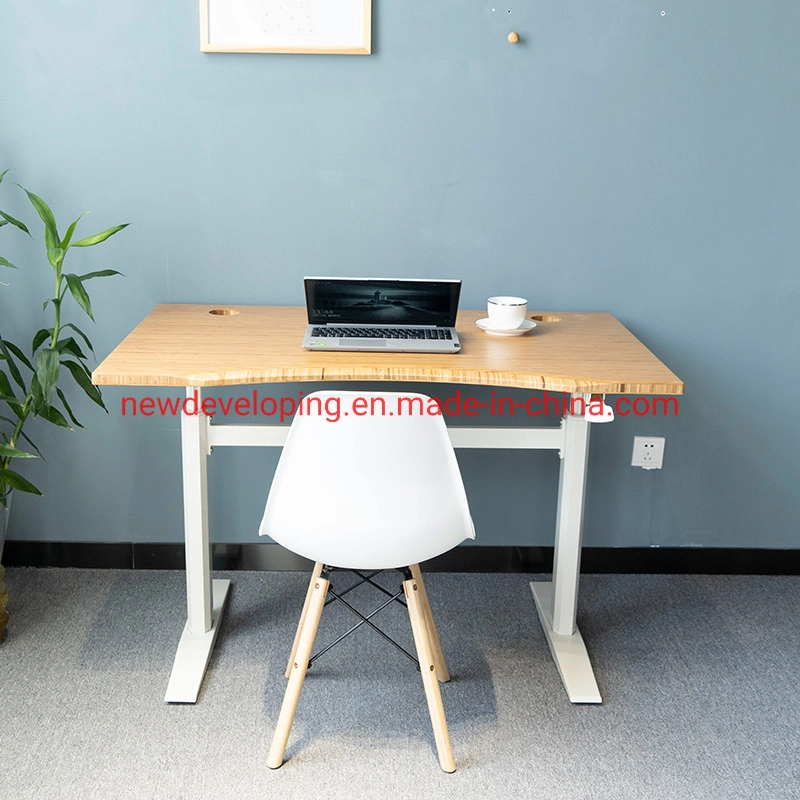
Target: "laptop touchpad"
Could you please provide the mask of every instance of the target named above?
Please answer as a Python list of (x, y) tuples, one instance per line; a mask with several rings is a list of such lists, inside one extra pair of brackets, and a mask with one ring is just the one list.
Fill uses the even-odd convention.
[(343, 339), (339, 339), (340, 346), (359, 347), (368, 347), (372, 348), (379, 347), (386, 347), (387, 343), (385, 339), (369, 338), (345, 338)]

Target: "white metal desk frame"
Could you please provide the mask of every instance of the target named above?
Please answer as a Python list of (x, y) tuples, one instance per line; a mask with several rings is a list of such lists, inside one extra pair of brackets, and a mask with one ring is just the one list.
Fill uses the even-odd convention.
[[(563, 417), (559, 427), (517, 428), (448, 427), (453, 445), (458, 448), (549, 449), (559, 451), (560, 465), (553, 574), (552, 581), (530, 583), (537, 611), (553, 657), (570, 700), (574, 703), (602, 703), (601, 698), (585, 645), (576, 625), (576, 617), (590, 423), (583, 416)], [(210, 547), (208, 526), (207, 459), (213, 446), (283, 446), (290, 426), (264, 425), (214, 425), (206, 415), (182, 415), (182, 454), (188, 619), (178, 647), (165, 698), (169, 703), (195, 703), (219, 629), (230, 585), (227, 579), (211, 579)], [(187, 397), (197, 397), (199, 410), (202, 393), (200, 387), (186, 387)]]

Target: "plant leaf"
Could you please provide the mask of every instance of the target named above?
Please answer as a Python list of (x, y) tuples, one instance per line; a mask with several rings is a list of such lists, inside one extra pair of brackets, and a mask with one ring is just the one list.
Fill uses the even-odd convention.
[(0, 481), (19, 491), (40, 495), (43, 493), (25, 478), (14, 471), (9, 469), (0, 469)]
[(69, 338), (62, 339), (57, 342), (56, 347), (61, 353), (68, 352), (80, 359), (85, 359), (86, 357), (73, 337), (67, 337)]
[(76, 274), (64, 274), (70, 292), (81, 307), (94, 322), (94, 319), (91, 308), (91, 304), (88, 294), (83, 286), (80, 278)]
[(8, 349), (27, 367), (32, 371), (34, 369), (32, 365), (20, 348), (15, 345), (9, 341), (3, 340), (3, 342)]
[(37, 361), (36, 375), (41, 393), (42, 403), (45, 409), (50, 406), (52, 394), (56, 386), (58, 379), (60, 367), (60, 353), (56, 349), (47, 348), (40, 351)]
[(34, 354), (43, 343), (46, 339), (52, 336), (52, 329), (40, 329), (35, 335), (32, 342), (32, 351)]
[[(9, 370), (13, 378), (17, 384), (22, 389), (23, 393), (27, 393), (26, 385), (17, 366), (11, 357), (5, 341), (1, 336), (0, 339), (0, 351), (4, 356), (8, 363)], [(14, 392), (3, 392), (7, 394)]]
[(116, 275), (122, 275), (122, 273), (116, 270), (108, 269), (93, 272), (78, 276), (81, 281), (85, 281), (93, 278), (100, 277), (104, 277)]
[[(13, 396), (5, 395), (0, 394), (0, 400), (10, 406), (14, 406), (18, 408), (21, 408), (23, 404), (17, 398)], [(15, 425), (16, 423), (11, 422)]]
[(82, 247), (93, 246), (106, 240), (116, 233), (128, 226), (129, 222), (124, 224), (117, 225), (104, 231), (85, 238), (73, 243), (71, 247)]
[(62, 402), (73, 424), (80, 428), (85, 428), (75, 417), (71, 409), (63, 392), (60, 388), (56, 389), (58, 395)]
[[(41, 453), (39, 449), (31, 439), (22, 431), (20, 431), (20, 436), (26, 440), (31, 447), (35, 450), (39, 457), (46, 461)], [(15, 421), (3, 416), (0, 416), (0, 420), (2, 420), (12, 425), (16, 425)]]
[(39, 457), (46, 461), (38, 448), (28, 435), (27, 435), (22, 431), (20, 431), (20, 436), (35, 450)]
[(76, 382), (84, 391), (91, 400), (107, 411), (102, 399), (100, 391), (91, 381), (91, 379), (83, 365), (73, 361), (65, 359), (61, 363), (68, 368)]
[(72, 428), (62, 414), (54, 406), (50, 406), (39, 411), (35, 414), (58, 426), (72, 430)]
[(55, 220), (53, 213), (49, 207), (42, 198), (26, 189), (19, 184), (15, 184), (24, 191), (45, 225), (45, 240), (48, 250), (59, 247), (60, 243)]
[(62, 329), (66, 328), (70, 328), (76, 332), (82, 338), (84, 342), (92, 353), (94, 354), (93, 346), (87, 336), (78, 327), (71, 323), (68, 323), (64, 325), (63, 324)]
[(0, 456), (10, 458), (36, 458), (36, 455), (23, 451), (4, 443), (0, 443)]
[(89, 212), (83, 212), (75, 221), (70, 224), (64, 237), (61, 243), (61, 247), (66, 251), (68, 249), (77, 224), (83, 216), (84, 216)]
[(12, 224), (24, 232), (31, 236), (30, 232), (25, 224), (11, 216), (0, 210), (0, 216), (2, 216), (6, 222), (6, 224), (10, 223)]
[(31, 379), (30, 390), (34, 414), (37, 414), (43, 405), (43, 398), (41, 389), (38, 378), (35, 372)]
[(59, 261), (63, 259), (64, 251), (61, 247), (55, 246), (54, 247), (48, 246), (47, 253), (48, 261), (54, 268), (58, 268)]
[(17, 267), (9, 261), (6, 259), (2, 257), (0, 257), (0, 266), (3, 266), (15, 269), (17, 269)]
[(8, 377), (3, 370), (0, 370), (0, 394), (7, 396), (15, 397), (14, 393), (9, 381)]
[(2, 183), (2, 181), (5, 176), (9, 170), (7, 169), (0, 173), (0, 183)]
[[(22, 411), (21, 411), (23, 404), (19, 402), (11, 389), (11, 386), (5, 373), (0, 370), (0, 395), (18, 418), (22, 418)], [(16, 426), (16, 421), (11, 423)]]

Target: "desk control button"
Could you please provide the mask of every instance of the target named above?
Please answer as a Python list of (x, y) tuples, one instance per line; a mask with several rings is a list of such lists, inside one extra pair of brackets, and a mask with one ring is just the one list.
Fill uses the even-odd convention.
[(604, 423), (613, 421), (615, 417), (613, 410), (609, 405), (605, 403), (605, 395), (583, 395), (585, 402), (585, 412), (583, 416), (586, 421), (596, 423)]

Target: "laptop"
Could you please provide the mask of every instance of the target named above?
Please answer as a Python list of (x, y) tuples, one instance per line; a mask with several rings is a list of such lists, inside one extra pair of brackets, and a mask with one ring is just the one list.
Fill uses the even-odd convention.
[(304, 281), (308, 319), (308, 325), (303, 342), (303, 348), (317, 350), (441, 353), (459, 353), (461, 346), (455, 327), (461, 284), (460, 280), (338, 278), (326, 277), (305, 277)]

